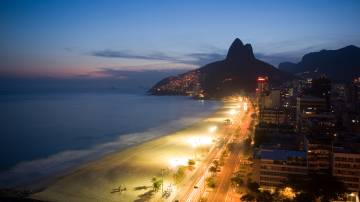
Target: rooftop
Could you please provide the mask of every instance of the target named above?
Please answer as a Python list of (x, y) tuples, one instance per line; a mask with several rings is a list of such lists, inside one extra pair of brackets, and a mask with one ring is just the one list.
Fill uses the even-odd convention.
[(306, 158), (306, 152), (304, 151), (285, 150), (283, 150), (275, 149), (273, 150), (260, 150), (258, 154), (258, 158), (259, 157), (262, 159), (277, 160), (281, 161), (285, 161), (290, 159), (299, 158)]
[(267, 142), (260, 145), (260, 149), (279, 150), (303, 151), (304, 149), (304, 143), (305, 139), (303, 135), (291, 134), (272, 134), (271, 137), (270, 141)]

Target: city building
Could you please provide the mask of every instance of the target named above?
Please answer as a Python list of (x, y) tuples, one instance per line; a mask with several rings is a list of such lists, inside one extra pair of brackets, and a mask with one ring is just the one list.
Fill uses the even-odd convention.
[(257, 89), (256, 87), (257, 102), (260, 112), (260, 117), (261, 115), (261, 111), (264, 107), (265, 103), (265, 96), (267, 96), (269, 88), (268, 77), (258, 77), (257, 80)]
[(263, 144), (254, 152), (254, 177), (255, 181), (259, 184), (261, 188), (268, 189), (279, 187), (287, 180), (290, 175), (306, 175), (307, 173), (306, 151), (303, 136), (291, 134), (287, 135), (282, 134), (282, 135), (272, 139), (273, 141), (269, 143)]
[(320, 134), (333, 134), (335, 133), (336, 119), (335, 115), (331, 113), (325, 112), (321, 113), (301, 113), (299, 118), (298, 127), (299, 131), (303, 133)]
[(281, 107), (281, 91), (278, 89), (273, 89), (269, 91), (269, 93), (264, 96), (264, 108), (275, 108), (277, 109)]
[(279, 124), (269, 123), (263, 122), (261, 122), (257, 124), (255, 128), (255, 133), (258, 133), (265, 134), (266, 136), (270, 136), (282, 134), (288, 134), (295, 133), (295, 128), (294, 126), (287, 123)]
[(354, 80), (351, 84), (347, 86), (346, 101), (349, 108), (352, 112), (356, 113), (360, 113), (360, 77), (355, 79)]
[(316, 97), (306, 95), (308, 96), (298, 97), (297, 100), (297, 105), (296, 103), (297, 108), (297, 112), (298, 116), (302, 114), (306, 114), (317, 113), (327, 111), (326, 104), (326, 100), (323, 98)]
[(268, 91), (269, 89), (269, 80), (267, 76), (261, 76), (263, 77), (258, 77), (257, 80), (257, 92), (261, 94), (262, 93), (264, 93)]
[(307, 143), (307, 161), (308, 169), (312, 171), (329, 171), (331, 168), (332, 143), (332, 139), (327, 135), (322, 135), (316, 134), (318, 135), (309, 135), (306, 137)]
[(296, 107), (296, 120), (298, 128), (299, 133), (300, 132), (302, 127), (302, 119), (308, 117), (308, 116), (320, 113), (327, 111), (327, 104), (326, 100), (327, 99), (310, 96), (302, 96), (304, 97), (299, 97), (297, 98)]
[(334, 147), (333, 149), (332, 166), (332, 172), (333, 176), (335, 176), (344, 183), (348, 190), (354, 192), (360, 192), (360, 152), (359, 147), (355, 148), (347, 147)]
[(276, 108), (264, 108), (263, 110), (262, 108), (262, 113), (260, 118), (260, 122), (264, 123), (277, 124), (277, 125), (285, 123), (287, 119), (287, 116), (284, 110)]

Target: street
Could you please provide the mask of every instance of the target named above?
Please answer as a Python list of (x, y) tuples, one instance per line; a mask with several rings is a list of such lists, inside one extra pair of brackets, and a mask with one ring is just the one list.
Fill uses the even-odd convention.
[[(225, 127), (221, 132), (224, 138), (225, 143), (222, 148), (216, 148), (212, 149), (206, 159), (201, 164), (191, 179), (182, 193), (178, 195), (177, 199), (180, 201), (184, 201), (188, 202), (193, 201), (198, 201), (202, 198), (206, 198), (209, 201), (215, 202), (228, 201), (240, 201), (239, 196), (231, 187), (231, 178), (236, 168), (239, 164), (243, 153), (243, 141), (249, 136), (248, 128), (250, 124), (253, 111), (252, 107), (246, 108), (243, 110), (239, 110), (237, 114), (233, 116), (231, 125)], [(227, 159), (226, 157), (224, 163), (219, 173), (215, 176), (216, 180), (216, 187), (213, 189), (206, 188), (206, 178), (212, 175), (208, 171), (214, 159), (218, 159), (226, 148), (228, 143), (232, 143), (232, 149), (229, 150)]]

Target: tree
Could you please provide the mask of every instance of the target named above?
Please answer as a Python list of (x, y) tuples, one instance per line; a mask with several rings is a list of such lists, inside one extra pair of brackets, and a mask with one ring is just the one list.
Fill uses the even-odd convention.
[(189, 159), (188, 162), (188, 166), (194, 166), (195, 164), (195, 160), (191, 159)]
[(304, 193), (301, 193), (297, 195), (296, 196), (294, 199), (295, 202), (308, 202), (316, 200), (308, 194)]
[(180, 183), (183, 179), (185, 175), (185, 168), (187, 167), (183, 166), (179, 166), (176, 173), (174, 175), (174, 179), (175, 183)]
[(263, 192), (258, 192), (256, 195), (256, 201), (259, 202), (270, 202), (274, 201), (274, 197), (273, 196), (269, 191), (261, 191)]
[(216, 182), (214, 177), (210, 177), (206, 179), (207, 185), (207, 186), (211, 188), (215, 188), (216, 186)]
[(259, 191), (259, 184), (255, 182), (251, 182), (251, 180), (249, 180), (247, 184), (247, 188), (251, 191), (255, 193), (258, 193)]
[(228, 143), (227, 145), (227, 149), (231, 152), (235, 149), (236, 143), (230, 142), (232, 143)]
[(212, 174), (214, 176), (216, 174), (217, 170), (218, 169), (214, 166), (211, 166), (209, 169), (209, 170)]
[(304, 194), (296, 196), (295, 201), (299, 200), (300, 201), (307, 198), (312, 200), (319, 199), (323, 202), (327, 202), (333, 199), (337, 199), (343, 196), (346, 192), (346, 188), (344, 184), (335, 177), (328, 172), (322, 173), (312, 172), (304, 176), (294, 175), (289, 176), (287, 181), (285, 182), (285, 186), (288, 186), (292, 188), (296, 191)]
[(244, 182), (241, 175), (239, 173), (237, 174), (233, 177), (231, 179), (232, 184), (236, 186), (237, 187), (239, 187), (243, 185), (244, 183)]
[(214, 160), (213, 163), (213, 165), (217, 168), (219, 165), (219, 161), (218, 160)]
[(161, 187), (162, 183), (163, 183), (161, 179), (157, 179), (157, 177), (152, 177), (151, 180), (153, 189), (156, 193)]
[(206, 202), (207, 200), (207, 198), (203, 197), (201, 197), (198, 202)]
[(251, 202), (255, 200), (255, 196), (248, 193), (244, 195), (240, 198), (242, 200), (240, 201)]

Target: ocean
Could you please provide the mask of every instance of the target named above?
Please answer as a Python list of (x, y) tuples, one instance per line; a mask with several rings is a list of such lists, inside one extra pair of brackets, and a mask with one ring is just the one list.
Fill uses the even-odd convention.
[(142, 142), (150, 140), (191, 125), (214, 112), (221, 104), (216, 101), (198, 101), (187, 97), (173, 96), (151, 96), (139, 94), (99, 93), (44, 93), (38, 94), (24, 93), (22, 94), (8, 94), (0, 95), (0, 187), (8, 187), (32, 183), (36, 181), (77, 166), (88, 161)]

